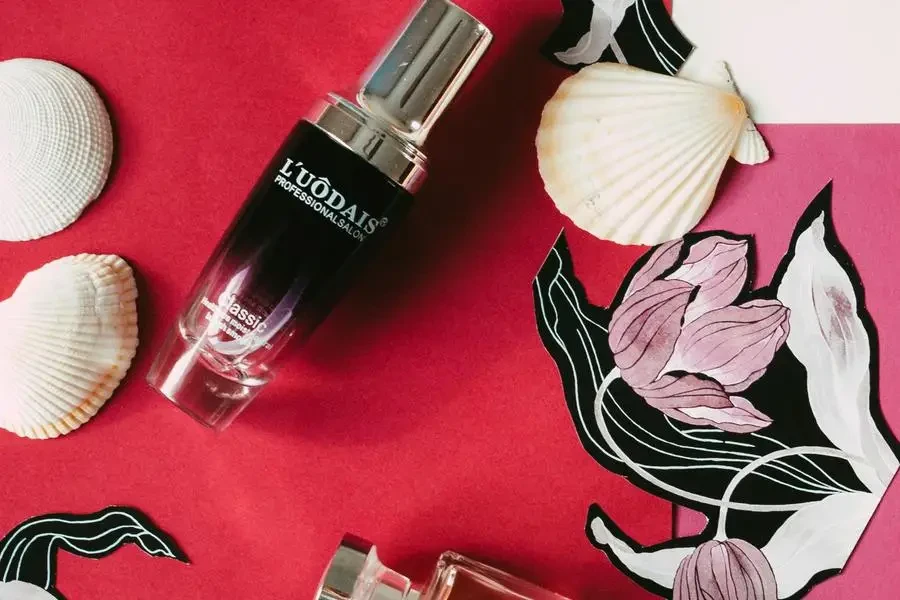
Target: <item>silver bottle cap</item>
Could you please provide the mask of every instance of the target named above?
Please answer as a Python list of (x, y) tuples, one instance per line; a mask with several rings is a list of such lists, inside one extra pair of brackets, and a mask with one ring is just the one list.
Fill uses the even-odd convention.
[(378, 558), (374, 545), (367, 541), (352, 535), (346, 535), (341, 542), (324, 574), (315, 600), (418, 600), (418, 595), (411, 587), (408, 579), (384, 566)]
[(483, 24), (449, 0), (424, 0), (365, 76), (356, 100), (363, 108), (387, 122), (396, 132), (416, 145), (421, 144), (440, 115), (461, 87), (491, 42), (492, 34)]

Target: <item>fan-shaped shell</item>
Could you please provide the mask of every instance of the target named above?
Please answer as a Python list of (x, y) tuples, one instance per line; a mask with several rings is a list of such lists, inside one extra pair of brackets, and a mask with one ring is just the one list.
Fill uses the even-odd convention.
[(536, 141), (541, 174), (548, 192), (562, 213), (571, 218), (577, 225), (601, 238), (624, 244), (657, 244), (680, 237), (696, 225), (709, 207), (726, 162), (742, 130), (747, 114), (743, 101), (735, 94), (715, 87), (611, 63), (590, 65), (565, 81), (545, 107)]
[(136, 287), (131, 268), (118, 256), (81, 254), (56, 260), (25, 276), (14, 294), (0, 305), (0, 372), (5, 388), (0, 398), (0, 426), (25, 438), (50, 438), (69, 433), (94, 416), (116, 389), (129, 367), (137, 346)]
[(0, 582), (0, 600), (55, 600), (57, 596), (54, 596), (42, 588), (27, 582), (13, 580), (13, 581)]
[(771, 156), (770, 151), (763, 136), (758, 130), (754, 122), (749, 118), (745, 120), (743, 130), (732, 152), (732, 157), (738, 162), (745, 165), (758, 165), (767, 162)]
[[(678, 76), (696, 82), (714, 86), (739, 95), (740, 93), (729, 68), (725, 62), (711, 58), (699, 48), (693, 51), (679, 72)], [(766, 162), (770, 159), (770, 152), (764, 139), (749, 115), (745, 121), (743, 130), (732, 152), (732, 156), (737, 162), (747, 165), (756, 165)]]
[(61, 230), (76, 220), (87, 205), (101, 193), (107, 179), (113, 152), (113, 138), (110, 120), (102, 101), (92, 86), (78, 73), (60, 64), (43, 60), (22, 58), (0, 62), (0, 239), (10, 241), (35, 239)]

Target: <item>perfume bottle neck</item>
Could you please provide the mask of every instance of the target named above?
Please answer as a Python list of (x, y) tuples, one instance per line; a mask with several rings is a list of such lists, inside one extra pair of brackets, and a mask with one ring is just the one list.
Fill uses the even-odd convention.
[(414, 193), (420, 188), (426, 177), (426, 155), (410, 142), (393, 132), (390, 126), (377, 117), (338, 95), (332, 94), (313, 113), (311, 121), (338, 142), (367, 161), (398, 185), (410, 193)]
[(419, 593), (411, 587), (411, 581), (404, 576), (380, 563), (373, 547), (369, 558), (372, 563), (373, 571), (367, 581), (357, 583), (358, 596), (354, 596), (351, 600), (418, 600)]

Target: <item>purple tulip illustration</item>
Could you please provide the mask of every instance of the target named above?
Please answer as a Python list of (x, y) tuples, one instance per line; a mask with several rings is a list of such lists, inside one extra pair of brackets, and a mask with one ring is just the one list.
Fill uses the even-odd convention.
[(681, 562), (676, 571), (673, 592), (673, 600), (705, 600), (709, 599), (732, 600), (778, 600), (776, 579), (773, 569), (761, 551), (748, 542), (736, 538), (723, 541), (714, 540), (703, 544)]
[(767, 427), (772, 421), (739, 394), (763, 375), (789, 333), (789, 310), (776, 300), (753, 300), (740, 305), (733, 305), (748, 280), (747, 242), (712, 235), (690, 247), (687, 257), (680, 261), (684, 241), (672, 242), (659, 247), (633, 278), (620, 305), (613, 313), (609, 330), (609, 343), (622, 378), (652, 406), (674, 419), (689, 424), (714, 427), (734, 433), (748, 433)]

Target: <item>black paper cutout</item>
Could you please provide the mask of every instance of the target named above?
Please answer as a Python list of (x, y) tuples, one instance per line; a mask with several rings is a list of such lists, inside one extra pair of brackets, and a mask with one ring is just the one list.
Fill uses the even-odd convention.
[[(846, 314), (867, 333), (868, 370), (872, 388), (865, 406), (873, 422), (872, 434), (883, 439), (881, 482), (865, 484), (845, 457), (801, 454), (758, 466), (736, 488), (730, 502), (750, 504), (785, 505), (804, 504), (809, 510), (750, 511), (730, 508), (720, 532), (720, 508), (673, 493), (672, 488), (710, 499), (721, 499), (737, 469), (776, 452), (812, 447), (847, 455), (828, 436), (835, 437), (835, 427), (816, 416), (807, 388), (807, 368), (785, 344), (776, 353), (764, 376), (740, 394), (773, 420), (771, 425), (753, 433), (733, 433), (713, 427), (690, 425), (670, 418), (649, 404), (621, 378), (612, 382), (601, 404), (607, 432), (621, 454), (609, 445), (595, 416), (595, 401), (604, 379), (617, 365), (609, 345), (607, 332), (613, 312), (622, 303), (631, 282), (655, 254), (648, 252), (629, 273), (609, 310), (591, 305), (576, 276), (564, 234), (560, 235), (535, 280), (533, 289), (539, 333), (545, 346), (559, 369), (566, 401), (582, 445), (602, 467), (622, 475), (641, 488), (677, 504), (705, 513), (710, 523), (700, 535), (645, 548), (632, 541), (596, 504), (590, 508), (586, 530), (591, 544), (605, 551), (615, 565), (647, 589), (670, 598), (674, 591), (640, 572), (634, 557), (650, 557), (671, 570), (700, 545), (713, 539), (740, 539), (769, 552), (768, 559), (778, 561), (781, 545), (792, 542), (783, 526), (790, 518), (793, 528), (813, 511), (830, 509), (834, 502), (858, 501), (866, 506), (858, 516), (863, 527), (896, 470), (898, 445), (888, 429), (878, 406), (877, 347), (875, 328), (865, 308), (862, 283), (847, 254), (835, 236), (831, 216), (831, 188), (830, 184), (801, 216), (789, 249), (769, 286), (752, 291), (752, 251), (747, 258), (749, 277), (735, 303), (775, 298), (795, 257), (802, 235), (807, 243), (820, 231), (822, 246), (831, 260), (825, 267), (842, 271), (849, 280), (857, 307), (855, 314)], [(801, 569), (802, 585), (793, 580), (780, 586), (793, 593), (778, 598), (796, 598), (843, 567), (820, 568), (817, 557), (800, 556), (798, 565), (774, 564), (776, 574), (787, 580), (789, 569)], [(725, 232), (686, 235), (676, 265), (658, 277), (667, 277), (686, 259), (689, 247), (714, 236), (752, 246), (752, 239)], [(839, 533), (852, 551), (862, 529)], [(635, 466), (655, 479), (649, 481)]]
[(135, 544), (150, 556), (159, 556), (187, 563), (188, 558), (171, 537), (153, 524), (148, 517), (136, 509), (124, 507), (110, 507), (92, 514), (78, 515), (61, 513), (34, 517), (20, 524), (0, 541), (0, 586), (5, 582), (26, 582), (49, 592), (53, 597), (64, 600), (64, 596), (56, 587), (56, 553), (61, 549), (81, 557), (97, 559), (107, 556), (128, 543)]
[[(680, 31), (674, 23), (662, 0), (562, 0), (563, 12), (561, 23), (544, 44), (540, 52), (552, 62), (573, 70), (595, 62), (624, 62), (638, 68), (663, 74), (674, 75), (679, 71), (694, 47)], [(589, 33), (596, 37), (593, 51), (581, 52), (574, 51)], [(610, 32), (615, 44), (605, 45)], [(570, 55), (564, 60), (560, 57)], [(601, 39), (600, 46), (595, 45)]]

